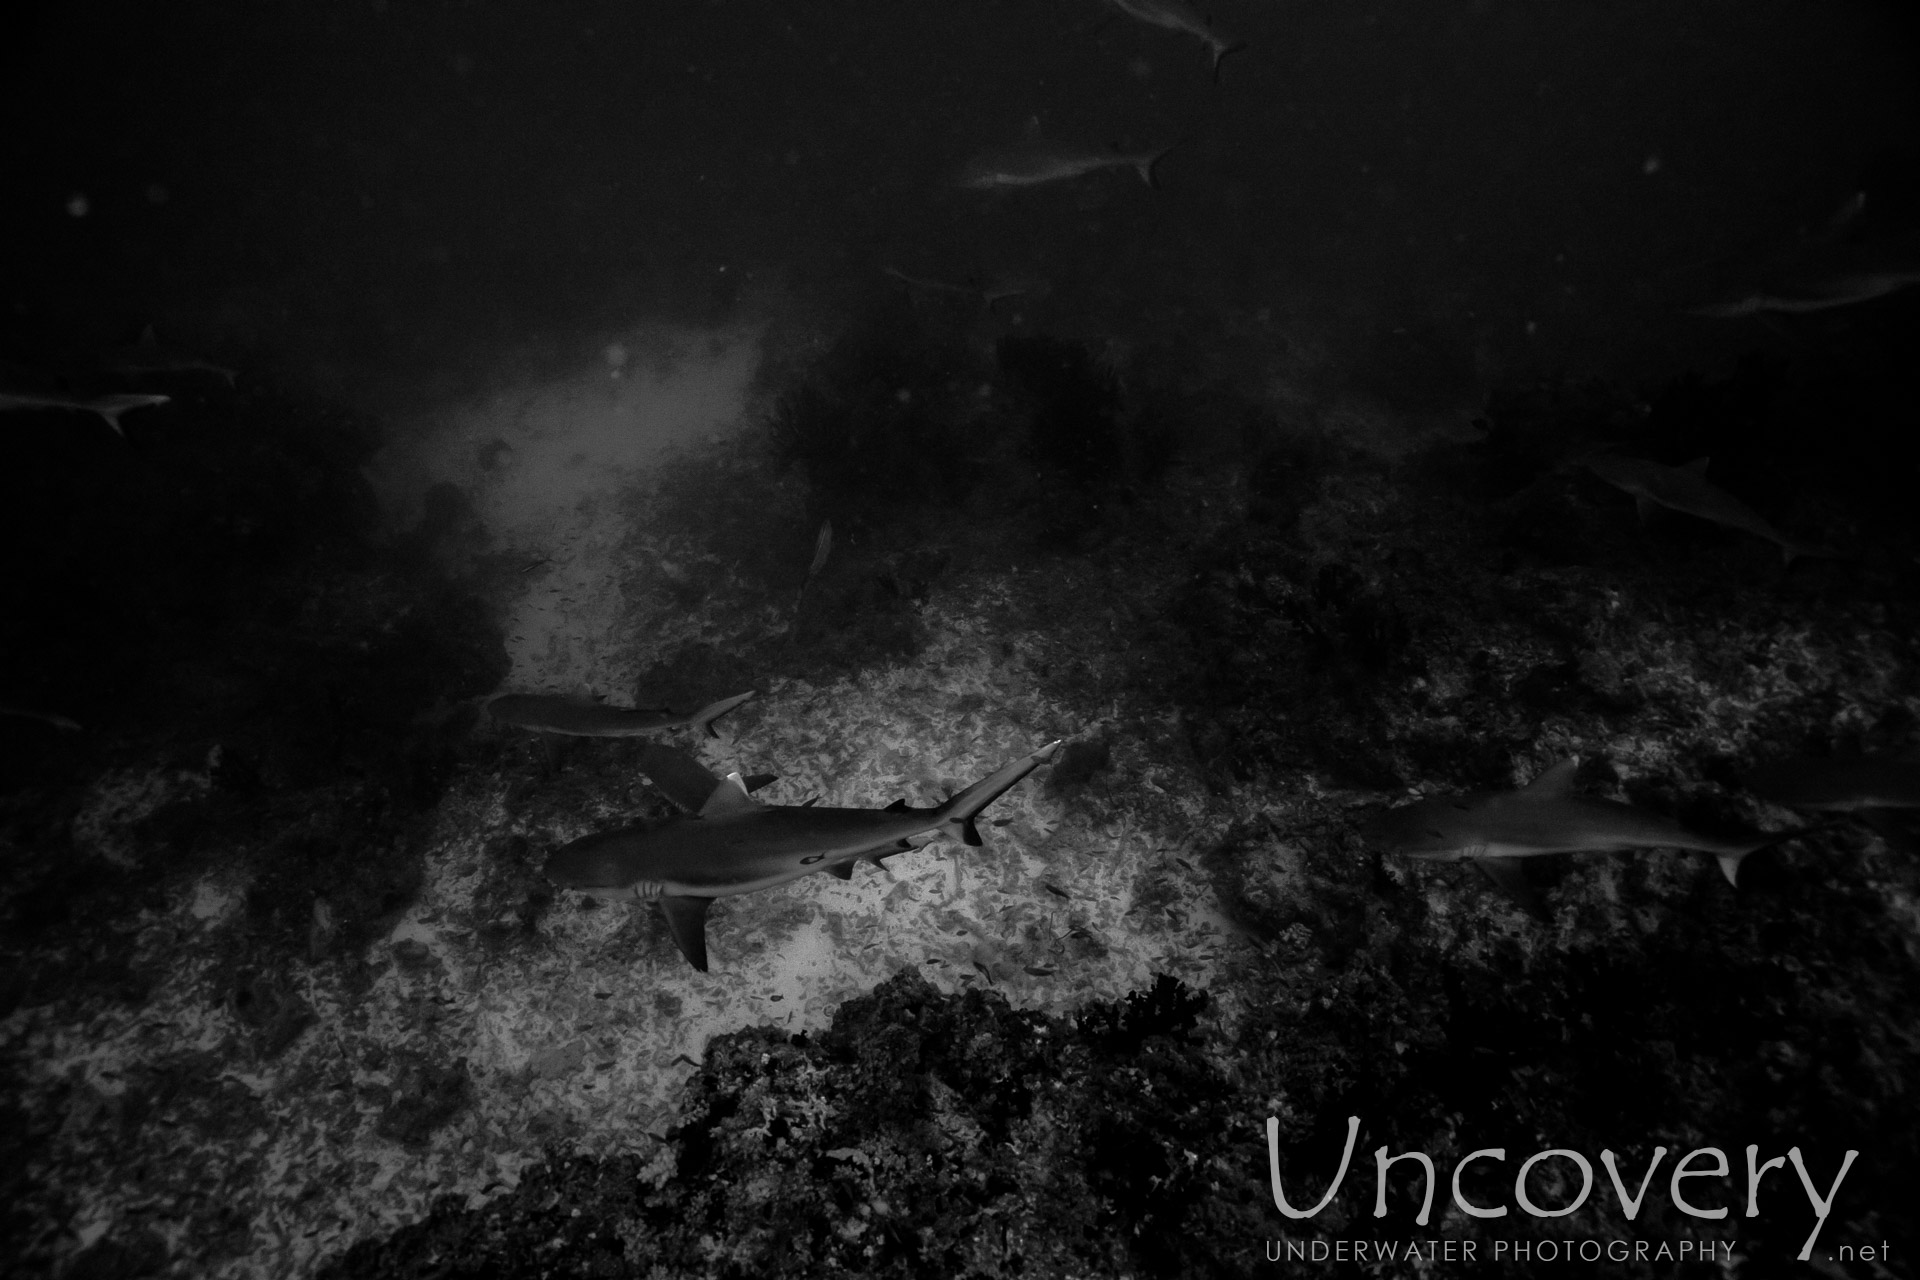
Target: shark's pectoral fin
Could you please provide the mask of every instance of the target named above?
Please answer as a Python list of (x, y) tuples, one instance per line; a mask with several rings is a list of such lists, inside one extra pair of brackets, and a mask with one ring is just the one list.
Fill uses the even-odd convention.
[(1738, 873), (1741, 862), (1748, 854), (1749, 850), (1735, 853), (1722, 853), (1717, 855), (1717, 862), (1725, 877), (1730, 885), (1737, 887), (1738, 883)]
[(840, 862), (828, 868), (829, 872), (837, 878), (844, 880), (851, 880), (853, 863), (849, 862)]
[(664, 896), (658, 899), (672, 936), (681, 953), (694, 968), (702, 972), (708, 971), (704, 926), (712, 898), (681, 896)]
[(1659, 505), (1647, 497), (1636, 495), (1635, 500), (1636, 511), (1639, 521), (1643, 526), (1651, 523)]
[(1492, 856), (1472, 858), (1473, 864), (1498, 888), (1519, 906), (1537, 919), (1547, 920), (1551, 918), (1539, 893), (1526, 877), (1522, 858)]
[(965, 845), (978, 847), (982, 845), (983, 841), (976, 827), (974, 818), (968, 817), (960, 821), (961, 837)]

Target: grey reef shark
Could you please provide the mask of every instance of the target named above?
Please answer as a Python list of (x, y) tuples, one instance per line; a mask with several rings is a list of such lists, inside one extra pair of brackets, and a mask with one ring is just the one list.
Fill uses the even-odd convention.
[(1675, 821), (1624, 803), (1581, 795), (1573, 789), (1577, 758), (1557, 762), (1520, 790), (1476, 793), (1455, 798), (1430, 798), (1375, 814), (1363, 831), (1366, 839), (1380, 848), (1419, 860), (1471, 861), (1497, 886), (1535, 915), (1544, 916), (1544, 907), (1520, 866), (1524, 858), (1553, 853), (1614, 852), (1645, 848), (1677, 848), (1712, 853), (1730, 884), (1736, 885), (1740, 862), (1752, 853), (1805, 832), (1797, 830), (1733, 841), (1691, 832)]
[(1216, 31), (1206, 17), (1193, 5), (1183, 0), (1108, 0), (1114, 7), (1139, 21), (1192, 36), (1208, 46), (1211, 52), (1212, 73), (1217, 81), (1221, 61), (1227, 54), (1244, 48), (1244, 44)]
[(4, 705), (0, 705), (0, 717), (13, 718), (35, 721), (42, 723), (64, 732), (79, 732), (83, 729), (80, 724), (66, 716), (34, 709)]
[(121, 421), (123, 415), (136, 409), (163, 405), (170, 402), (170, 397), (163, 394), (120, 393), (83, 398), (65, 394), (0, 391), (0, 412), (17, 411), (68, 411), (98, 415), (117, 435), (126, 436)]
[(110, 353), (102, 360), (102, 368), (107, 372), (129, 378), (162, 376), (205, 375), (218, 379), (231, 388), (237, 383), (237, 371), (194, 354), (160, 343), (152, 325), (147, 325), (137, 342)]
[(960, 284), (924, 277), (910, 275), (892, 266), (885, 266), (883, 272), (915, 290), (958, 296), (979, 303), (986, 311), (992, 311), (999, 303), (1013, 298), (1044, 296), (1050, 289), (1048, 282), (1039, 279), (1002, 274), (993, 275), (985, 284)]
[(640, 709), (609, 706), (590, 699), (551, 694), (500, 694), (486, 702), (487, 713), (496, 724), (552, 735), (609, 738), (635, 736), (686, 727), (695, 728), (711, 739), (719, 736), (712, 723), (754, 696), (753, 690), (709, 704), (690, 714), (663, 709)]
[(1920, 283), (1920, 235), (1910, 234), (1859, 244), (1820, 242), (1775, 267), (1750, 289), (1733, 298), (1687, 309), (1689, 315), (1727, 319), (1773, 314), (1802, 314), (1852, 306), (1882, 298)]
[(553, 852), (543, 871), (552, 883), (599, 899), (659, 902), (676, 945), (695, 970), (708, 971), (705, 920), (713, 899), (776, 887), (819, 870), (849, 880), (854, 863), (865, 859), (881, 866), (885, 858), (913, 848), (912, 839), (924, 835), (954, 835), (971, 847), (983, 843), (974, 822), (979, 813), (1053, 755), (1059, 741), (1007, 763), (934, 808), (912, 808), (902, 800), (882, 809), (762, 804), (753, 798), (737, 772), (722, 781), (685, 756), (672, 762), (663, 746), (651, 754), (670, 781), (661, 787), (678, 803), (706, 790), (697, 812), (582, 837)]
[(1105, 169), (1132, 168), (1149, 187), (1155, 187), (1154, 167), (1176, 144), (1170, 144), (1145, 151), (1127, 152), (1084, 145), (1049, 142), (1037, 137), (1037, 120), (1029, 126), (1028, 136), (1018, 143), (984, 152), (968, 161), (957, 178), (958, 187), (981, 190), (1028, 187), (1075, 179)]
[(1632, 496), (1642, 523), (1650, 519), (1655, 507), (1662, 507), (1756, 536), (1780, 547), (1785, 565), (1790, 566), (1796, 557), (1840, 558), (1839, 553), (1801, 541), (1781, 532), (1744, 502), (1705, 479), (1710, 459), (1702, 456), (1682, 467), (1673, 467), (1642, 458), (1600, 451), (1582, 459), (1583, 465), (1597, 477)]

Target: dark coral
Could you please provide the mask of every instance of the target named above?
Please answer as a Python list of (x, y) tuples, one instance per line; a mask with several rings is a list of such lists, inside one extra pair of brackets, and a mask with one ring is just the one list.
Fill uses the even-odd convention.
[[(552, 1159), (510, 1194), (480, 1212), (445, 1204), (428, 1221), (381, 1242), (356, 1247), (326, 1270), (333, 1277), (411, 1274), (428, 1265), (447, 1275), (633, 1274), (776, 1275), (1049, 1275), (1074, 1270), (1206, 1275), (1242, 1268), (1252, 1231), (1222, 1232), (1223, 1143), (1236, 1121), (1231, 1083), (1190, 1037), (1205, 999), (1164, 978), (1147, 994), (1088, 1012), (1077, 1024), (1013, 1009), (996, 993), (943, 996), (910, 971), (846, 1005), (817, 1040), (761, 1028), (717, 1038), (694, 1085), (685, 1122), (669, 1136), (678, 1172), (655, 1191), (636, 1181), (637, 1162)], [(1241, 1187), (1227, 1199), (1247, 1202), (1258, 1189)]]

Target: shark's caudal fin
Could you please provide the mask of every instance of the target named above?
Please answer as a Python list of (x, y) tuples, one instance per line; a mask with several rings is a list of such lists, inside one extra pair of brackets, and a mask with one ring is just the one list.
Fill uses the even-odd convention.
[(125, 432), (120, 417), (137, 408), (160, 406), (170, 402), (170, 396), (155, 394), (133, 394), (104, 396), (86, 403), (84, 407), (97, 414), (117, 434), (125, 438)]
[(754, 690), (707, 705), (691, 717), (689, 723), (710, 738), (718, 738), (718, 733), (713, 727), (713, 722), (753, 697)]
[(1738, 872), (1744, 859), (1754, 853), (1790, 840), (1810, 835), (1841, 825), (1844, 819), (1834, 819), (1798, 829), (1776, 833), (1743, 849), (1715, 854), (1717, 863), (1731, 886), (1738, 887)]
[(1850, 558), (1846, 553), (1829, 548), (1795, 541), (1790, 543), (1783, 542), (1781, 547), (1784, 567), (1790, 570), (1797, 558), (1816, 559), (1846, 560)]
[(1224, 57), (1247, 47), (1245, 42), (1228, 38), (1216, 37), (1210, 41), (1212, 48), (1212, 77), (1217, 85), (1219, 79), (1221, 62)]
[(983, 844), (973, 819), (990, 804), (1049, 758), (1061, 744), (1059, 739), (1028, 755), (1013, 760), (955, 795), (938, 809), (941, 824), (959, 824), (962, 840), (971, 847)]
[(1177, 146), (1178, 142), (1167, 145), (1135, 161), (1135, 167), (1144, 184), (1151, 188), (1157, 189), (1159, 185), (1154, 172), (1159, 161)]

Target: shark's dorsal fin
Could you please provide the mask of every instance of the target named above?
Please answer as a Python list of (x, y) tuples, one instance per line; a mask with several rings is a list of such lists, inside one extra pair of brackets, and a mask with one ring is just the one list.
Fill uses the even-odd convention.
[(1519, 793), (1529, 800), (1556, 799), (1570, 791), (1578, 768), (1578, 757), (1570, 757), (1551, 766), (1540, 774)]
[(852, 862), (840, 862), (828, 868), (829, 872), (837, 878), (844, 880), (850, 880), (852, 875)]
[(690, 812), (700, 812), (716, 792), (726, 786), (725, 782), (683, 751), (663, 745), (647, 744), (641, 751), (639, 767), (650, 783), (680, 809)]
[(658, 900), (667, 921), (671, 935), (682, 954), (695, 969), (705, 973), (708, 969), (704, 931), (704, 924), (711, 902), (711, 898), (668, 895)]
[(699, 816), (704, 819), (713, 819), (734, 816), (759, 809), (761, 805), (752, 799), (740, 774), (735, 772), (728, 775), (727, 779), (715, 788), (702, 807)]
[(886, 807), (884, 811), (889, 812), (898, 812), (906, 810), (909, 806), (904, 798), (900, 798)]
[(1702, 456), (1691, 461), (1684, 466), (1683, 470), (1699, 475), (1704, 475), (1710, 464), (1711, 460), (1710, 456)]
[(149, 322), (143, 329), (136, 343), (137, 347), (148, 349), (157, 348), (159, 344), (154, 324)]

